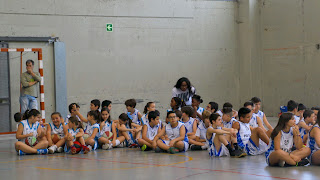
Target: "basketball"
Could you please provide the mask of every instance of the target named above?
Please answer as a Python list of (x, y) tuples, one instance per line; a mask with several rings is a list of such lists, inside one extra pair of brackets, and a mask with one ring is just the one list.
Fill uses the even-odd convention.
[(83, 136), (84, 140), (87, 140), (85, 139), (89, 138), (89, 134), (85, 133)]
[(30, 146), (32, 147), (36, 145), (38, 143), (36, 137), (32, 136), (33, 137), (28, 137), (25, 139), (25, 143)]
[(58, 134), (53, 134), (52, 136), (51, 134), (52, 141), (55, 145), (61, 138)]
[(105, 139), (112, 140), (113, 138), (113, 133), (109, 131), (106, 131), (106, 132), (102, 134), (102, 137), (107, 138)]
[(76, 141), (74, 141), (74, 146), (76, 149), (76, 151), (78, 154), (81, 150), (81, 146), (80, 142)]

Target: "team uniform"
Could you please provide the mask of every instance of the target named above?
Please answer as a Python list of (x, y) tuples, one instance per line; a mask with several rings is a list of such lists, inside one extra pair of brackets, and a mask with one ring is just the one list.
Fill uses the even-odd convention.
[[(37, 131), (39, 127), (40, 123), (38, 121), (32, 124), (31, 128), (29, 123), (28, 120), (27, 118), (27, 120), (23, 120), (18, 124), (22, 124), (23, 126), (23, 130), (22, 135), (24, 135), (28, 134), (33, 133), (33, 136), (36, 137), (37, 137), (38, 133)], [(17, 141), (25, 142), (26, 138), (22, 138), (24, 139), (20, 139)]]
[(129, 112), (127, 112), (127, 114), (132, 121), (132, 122), (136, 124), (141, 125), (141, 122), (139, 118), (138, 119), (138, 114), (139, 110), (135, 109), (134, 113), (132, 114)]
[(186, 130), (186, 134), (189, 133), (193, 132), (193, 124), (195, 120), (196, 119), (194, 119), (191, 117), (189, 117), (189, 121), (185, 122), (181, 121), (185, 126)]
[[(73, 140), (73, 142), (76, 141), (76, 137), (75, 139), (76, 134), (78, 134), (80, 130), (80, 128), (77, 128), (75, 131), (72, 127), (71, 129), (68, 129), (68, 133), (70, 133), (73, 138), (72, 142)], [(68, 147), (66, 143), (64, 149), (64, 150), (66, 153), (70, 153), (71, 147)]]
[[(66, 124), (67, 123), (69, 122), (69, 118), (72, 116), (69, 114), (68, 114), (65, 120)], [(82, 122), (81, 121), (81, 120), (78, 115), (74, 116), (77, 117), (78, 121)]]
[[(217, 157), (226, 156), (230, 156), (229, 151), (225, 145), (222, 142), (221, 145), (220, 149), (216, 149), (214, 142), (214, 140), (216, 133), (213, 133), (211, 138), (208, 139), (206, 136), (207, 143), (209, 146), (208, 150), (210, 157)], [(207, 128), (215, 129), (211, 126)], [(221, 127), (217, 127), (217, 129), (222, 129)]]
[(300, 116), (298, 116), (294, 115), (295, 123), (297, 126), (299, 124), (300, 120)]
[(258, 123), (257, 122), (257, 115), (255, 114), (253, 114), (250, 120), (249, 125), (254, 128), (259, 127)]
[(158, 133), (158, 131), (161, 127), (160, 124), (158, 124), (153, 127), (152, 128), (148, 122), (147, 124), (145, 124), (147, 127), (147, 138), (151, 140), (152, 142), (154, 138)]
[(104, 133), (110, 131), (108, 132), (112, 132), (112, 120), (110, 124), (108, 121), (105, 121), (105, 125), (104, 126), (101, 130), (100, 133), (100, 138)]
[(198, 125), (195, 135), (198, 137), (200, 137), (200, 139), (206, 139), (206, 136), (207, 128), (206, 128), (204, 123), (202, 122)]
[(229, 122), (223, 121), (222, 121), (225, 128), (230, 128), (228, 129), (232, 128), (233, 123), (237, 121), (235, 118), (232, 118)]
[(222, 110), (218, 110), (216, 113), (220, 115), (222, 118), (223, 112), (222, 114)]
[(144, 114), (141, 119), (142, 126), (143, 125), (149, 124), (148, 123), (149, 121), (147, 117), (148, 114)]
[[(174, 111), (171, 107), (171, 109), (167, 109), (167, 112), (171, 111), (175, 112), (175, 109)], [(181, 111), (181, 110), (180, 106), (177, 110)]]
[[(201, 107), (198, 107), (197, 112), (198, 113), (202, 115), (202, 114), (205, 109)], [(196, 118), (199, 122), (202, 121), (198, 116)]]
[(266, 144), (261, 140), (259, 140), (259, 144), (257, 145), (252, 141), (251, 136), (251, 132), (249, 123), (244, 123), (240, 121), (236, 121), (239, 122), (239, 126), (240, 128), (237, 134), (237, 142), (240, 148), (244, 150), (248, 155), (257, 155), (266, 152), (267, 148), (267, 144)]
[[(164, 144), (167, 144), (165, 145), (169, 146), (170, 141), (179, 137), (180, 137), (180, 129), (184, 124), (182, 122), (178, 122), (178, 125), (174, 128), (171, 127), (171, 124), (167, 124), (165, 127), (165, 132), (169, 139), (170, 140), (162, 140)], [(187, 136), (187, 132), (185, 135), (184, 141), (183, 139), (184, 145), (184, 151), (186, 152), (188, 150), (189, 146), (189, 142)]]
[[(87, 126), (87, 130), (86, 128), (85, 133), (87, 133), (89, 136), (89, 138), (92, 134), (94, 129), (97, 128), (98, 130), (98, 131), (95, 137), (94, 138), (95, 143), (93, 147), (92, 146), (92, 150), (96, 150), (94, 149), (98, 148), (99, 142), (98, 144), (98, 140), (101, 136), (100, 135), (100, 125), (97, 123), (96, 123), (93, 125)], [(90, 124), (89, 122), (88, 124)]]
[[(60, 127), (56, 127), (52, 122), (50, 123), (49, 123), (51, 130), (51, 135), (57, 134), (58, 135), (62, 138), (64, 138), (65, 134), (64, 135), (63, 126), (61, 122), (59, 126)], [(66, 122), (65, 125), (67, 125)]]
[(319, 125), (317, 124), (313, 126), (309, 133), (309, 139), (308, 137), (307, 148), (308, 146), (311, 150), (311, 153), (309, 157), (310, 163), (311, 161), (311, 160), (313, 153), (314, 153), (319, 150), (320, 150), (320, 148), (318, 144), (316, 142), (315, 138), (311, 137), (310, 134), (311, 130), (314, 128), (318, 128), (320, 129)]
[[(302, 140), (304, 136), (308, 133), (307, 130), (301, 127), (300, 126), (299, 130)], [(312, 123), (307, 124), (308, 123), (306, 123), (308, 126), (312, 125)], [(300, 122), (305, 122), (303, 118)]]
[(195, 93), (196, 95), (196, 91), (194, 87), (191, 87), (191, 93), (188, 88), (186, 91), (182, 91), (181, 89), (174, 87), (172, 90), (172, 97), (179, 97), (187, 106), (191, 106), (192, 102), (192, 97)]
[[(280, 149), (281, 149), (286, 152), (291, 153), (294, 142), (293, 144), (293, 131), (292, 126), (287, 134), (286, 132), (285, 132), (281, 130), (281, 136), (280, 145)], [(272, 139), (268, 147), (268, 149), (265, 154), (267, 164), (270, 165), (269, 162), (269, 157), (272, 152), (275, 151), (274, 145), (274, 141)]]
[(263, 112), (259, 110), (258, 113), (253, 113), (253, 115), (258, 116), (261, 120), (264, 127), (266, 127), (266, 126), (263, 121), (264, 115), (265, 115), (264, 112)]

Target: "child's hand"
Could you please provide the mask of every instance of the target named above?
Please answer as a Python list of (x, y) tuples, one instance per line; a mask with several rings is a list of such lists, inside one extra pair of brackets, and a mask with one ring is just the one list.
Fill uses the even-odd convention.
[(290, 157), (296, 162), (302, 161), (301, 160), (301, 158), (298, 158), (300, 157), (293, 155), (291, 152)]
[(28, 135), (27, 133), (27, 137), (29, 137), (33, 136), (33, 133), (29, 133)]
[(155, 141), (152, 142), (153, 149), (155, 149), (157, 145)]
[(295, 136), (300, 135), (299, 130), (300, 129), (296, 126), (294, 126), (293, 129), (293, 135)]
[(173, 139), (171, 142), (170, 140), (169, 147), (173, 147), (175, 142)]
[(61, 118), (61, 123), (64, 124), (65, 120), (64, 122), (64, 118), (61, 117), (60, 120)]

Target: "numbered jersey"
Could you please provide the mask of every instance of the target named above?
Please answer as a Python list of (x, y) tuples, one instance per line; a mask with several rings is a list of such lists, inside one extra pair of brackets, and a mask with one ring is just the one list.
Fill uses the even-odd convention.
[(158, 124), (153, 127), (151, 127), (149, 123), (146, 124), (147, 128), (147, 137), (148, 139), (153, 140), (154, 138), (157, 134), (160, 127), (160, 124)]
[[(168, 137), (170, 140), (170, 141), (179, 137), (180, 137), (180, 129), (183, 125), (184, 127), (184, 124), (180, 122), (178, 122), (178, 125), (176, 127), (172, 128), (171, 124), (167, 124), (165, 127), (165, 131), (168, 136)], [(187, 142), (188, 142), (187, 133), (185, 133), (185, 136), (184, 141)]]
[(144, 114), (141, 119), (142, 126), (143, 125), (145, 125), (149, 123), (149, 121), (147, 117), (147, 114)]
[(130, 112), (127, 112), (127, 114), (132, 121), (132, 122), (136, 124), (141, 125), (141, 123), (138, 117), (139, 110), (135, 109), (134, 113), (131, 114)]
[(63, 126), (61, 122), (59, 126), (60, 127), (56, 127), (52, 122), (50, 123), (49, 124), (51, 128), (51, 135), (57, 134), (58, 135), (62, 138), (66, 135), (64, 135)]
[(299, 124), (300, 120), (300, 116), (298, 116), (294, 115), (295, 123), (297, 126)]
[(181, 122), (185, 125), (186, 131), (186, 133), (192, 133), (193, 131), (193, 126), (195, 119), (194, 120), (191, 116), (189, 119), (189, 121), (185, 122)]
[(251, 136), (251, 132), (249, 123), (244, 123), (240, 121), (236, 121), (239, 123), (239, 127), (240, 129), (238, 130), (237, 137), (237, 141), (239, 146), (243, 149), (249, 141), (249, 140)]
[[(198, 112), (201, 116), (204, 110), (204, 108), (200, 107), (198, 107), (197, 112), (197, 114)], [(202, 120), (197, 116), (196, 118), (200, 121)]]
[[(23, 120), (19, 123), (23, 125), (23, 130), (22, 135), (26, 135), (32, 133), (33, 133), (33, 136), (36, 137), (37, 137), (37, 131), (40, 124), (38, 121), (34, 123), (30, 126), (29, 121), (27, 120)], [(26, 138), (22, 139), (18, 140), (20, 141), (25, 142), (25, 140)]]

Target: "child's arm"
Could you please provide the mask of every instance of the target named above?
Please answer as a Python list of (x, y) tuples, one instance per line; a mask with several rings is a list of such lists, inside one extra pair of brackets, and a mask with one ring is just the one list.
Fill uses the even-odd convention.
[(264, 113), (263, 120), (264, 125), (265, 124), (268, 129), (268, 130), (272, 130), (273, 128), (268, 121), (265, 114)]
[(197, 124), (196, 120), (194, 120), (193, 125), (192, 132), (186, 134), (188, 135), (186, 136), (190, 136), (195, 135), (195, 134), (197, 130)]
[(149, 143), (151, 144), (154, 142), (150, 140), (147, 136), (147, 129), (148, 129), (147, 125), (144, 125), (142, 128), (142, 139), (143, 139)]
[(79, 111), (78, 109), (77, 111), (76, 105), (73, 105), (73, 109), (75, 110), (75, 114), (79, 117), (81, 121), (86, 123), (89, 121), (83, 116), (82, 115)]
[(88, 141), (90, 139), (94, 139), (99, 130), (99, 129), (95, 127), (93, 130), (93, 132), (91, 136), (87, 139), (85, 140)]
[[(65, 119), (61, 118), (61, 122), (63, 127), (63, 131), (66, 136), (68, 132), (68, 125), (66, 125), (64, 120)], [(49, 137), (48, 135), (47, 137)], [(48, 128), (47, 127), (47, 129), (48, 129)]]
[(320, 146), (320, 129), (318, 128), (313, 128), (315, 129), (311, 131), (314, 131), (314, 135), (316, 143), (318, 146), (319, 148)]
[(303, 146), (302, 139), (299, 131), (299, 127), (298, 129), (296, 125), (294, 128), (293, 126), (293, 136), (294, 144), (297, 149), (301, 149)]
[(232, 110), (233, 112), (233, 116), (231, 117), (237, 118), (238, 114), (238, 111), (234, 110)]
[(84, 130), (81, 128), (77, 134), (76, 133), (75, 138), (82, 137), (84, 134)]
[(180, 136), (179, 137), (174, 139), (170, 141), (169, 146), (172, 147), (176, 142), (183, 141), (185, 137), (186, 129), (184, 125), (183, 124), (180, 128), (180, 132), (179, 130), (180, 134)]
[(202, 119), (202, 114), (199, 114), (197, 111), (198, 107), (194, 106), (193, 105), (194, 113), (196, 115), (195, 119), (197, 116), (201, 119)]
[(131, 123), (131, 126), (135, 128), (139, 131), (142, 129), (142, 126), (134, 123)]
[(239, 122), (235, 122), (232, 124), (232, 128), (237, 130), (238, 132), (240, 130), (240, 126)]
[(234, 137), (238, 136), (236, 135), (238, 132), (238, 130), (233, 128), (226, 128), (222, 127), (221, 129), (228, 132)]
[(142, 115), (139, 111), (138, 113), (138, 118), (141, 122), (142, 124)]
[(45, 128), (42, 128), (40, 124), (39, 125), (37, 129), (37, 137), (41, 138), (45, 136), (46, 132), (45, 133)]
[(306, 129), (308, 132), (310, 130), (312, 126), (311, 127), (307, 125), (304, 121), (300, 121), (298, 124), (298, 128), (299, 127)]
[[(211, 134), (215, 133), (219, 135), (227, 134), (231, 134), (231, 133), (222, 129), (218, 129), (208, 128), (207, 131), (207, 133)], [(226, 127), (225, 129), (227, 129)]]
[(206, 142), (206, 140), (204, 139), (200, 139), (201, 131), (198, 127), (195, 134), (196, 137), (195, 138), (196, 141), (201, 142)]
[(264, 130), (266, 133), (267, 131), (263, 125), (262, 121), (260, 117), (256, 116), (257, 120), (257, 122), (258, 126)]
[(121, 131), (131, 131), (132, 133), (133, 129), (127, 129), (125, 125), (123, 123), (122, 125), (118, 124), (118, 130)]
[(33, 136), (33, 133), (25, 134), (27, 135), (22, 135), (23, 131), (23, 124), (21, 123), (19, 123), (18, 128), (16, 134), (16, 139), (20, 140), (21, 139), (27, 138), (28, 137)]
[(53, 144), (51, 136), (51, 127), (49, 123), (47, 126), (47, 130), (46, 134), (47, 136), (48, 144), (51, 145)]
[(115, 142), (117, 138), (116, 124), (116, 122), (115, 124), (113, 121), (112, 125), (111, 129), (112, 127), (113, 138), (112, 142)]
[(102, 121), (100, 124), (100, 131), (102, 131), (102, 130), (105, 125), (105, 121)]
[(161, 137), (165, 134), (165, 128), (166, 127), (162, 128), (160, 132), (158, 132), (158, 133), (155, 137), (153, 141), (155, 142)]

